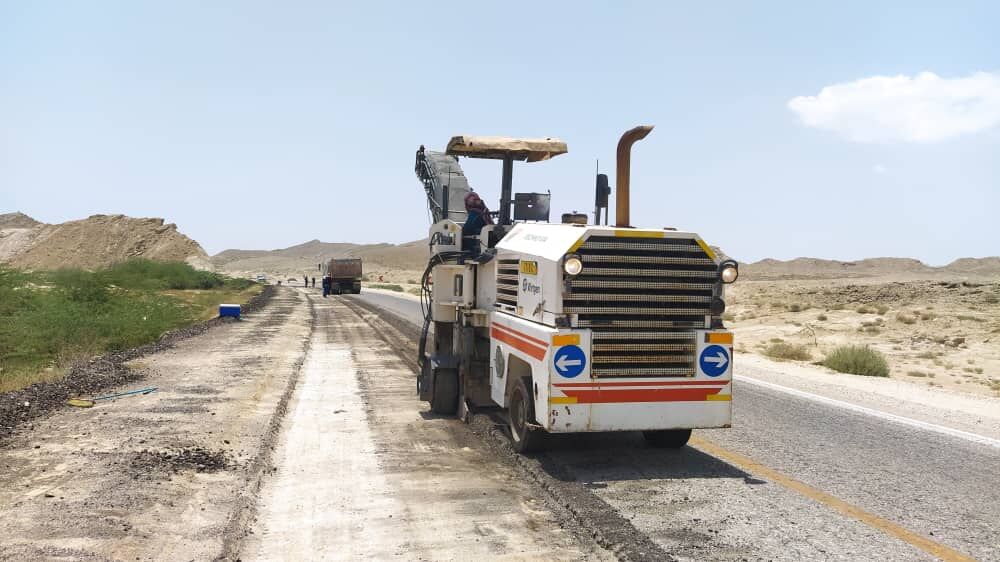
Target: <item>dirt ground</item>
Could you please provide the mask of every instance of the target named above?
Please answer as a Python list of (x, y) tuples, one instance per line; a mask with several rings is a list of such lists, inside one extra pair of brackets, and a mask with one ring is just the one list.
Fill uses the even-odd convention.
[(246, 530), (248, 507), (268, 458), (281, 414), (291, 395), (312, 329), (310, 306), (302, 293), (280, 290), (263, 309), (239, 322), (217, 326), (204, 334), (130, 363), (132, 369), (143, 372), (145, 381), (135, 381), (121, 391), (148, 385), (159, 387), (156, 392), (104, 402), (92, 408), (62, 408), (34, 422), (0, 444), (0, 561), (43, 560), (210, 560), (225, 556)]
[(811, 358), (805, 362), (818, 362), (835, 347), (842, 345), (868, 345), (884, 353), (889, 362), (891, 378), (977, 396), (1000, 397), (1000, 280), (994, 278), (918, 280), (900, 276), (854, 279), (739, 281), (727, 293), (726, 324), (735, 331), (738, 352), (766, 355), (770, 345), (781, 342), (804, 346)]

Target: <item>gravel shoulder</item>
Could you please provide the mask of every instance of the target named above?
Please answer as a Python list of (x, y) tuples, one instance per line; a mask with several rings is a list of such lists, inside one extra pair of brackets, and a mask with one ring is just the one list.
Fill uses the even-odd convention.
[(160, 390), (149, 395), (124, 398), (88, 409), (63, 408), (39, 419), (7, 439), (0, 450), (0, 560), (209, 560), (219, 558), (241, 537), (252, 506), (253, 488), (267, 464), (268, 445), (304, 357), (313, 323), (308, 299), (296, 290), (280, 288), (266, 306), (239, 322), (226, 324), (148, 354), (126, 365)]

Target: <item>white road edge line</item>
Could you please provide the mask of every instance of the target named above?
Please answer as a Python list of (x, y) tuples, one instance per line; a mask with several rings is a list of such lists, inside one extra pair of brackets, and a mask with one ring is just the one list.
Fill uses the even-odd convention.
[(1000, 440), (973, 433), (951, 428), (893, 414), (822, 396), (754, 378), (743, 375), (735, 375), (736, 380), (745, 382), (788, 394), (853, 411), (859, 413), (954, 437), (1000, 449)]

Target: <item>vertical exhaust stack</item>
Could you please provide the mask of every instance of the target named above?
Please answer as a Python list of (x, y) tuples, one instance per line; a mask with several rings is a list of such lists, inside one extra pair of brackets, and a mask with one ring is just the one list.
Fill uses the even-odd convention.
[(652, 130), (654, 126), (644, 125), (634, 128), (624, 133), (620, 139), (617, 147), (616, 222), (616, 227), (630, 227), (630, 218), (630, 160), (632, 144), (645, 138)]

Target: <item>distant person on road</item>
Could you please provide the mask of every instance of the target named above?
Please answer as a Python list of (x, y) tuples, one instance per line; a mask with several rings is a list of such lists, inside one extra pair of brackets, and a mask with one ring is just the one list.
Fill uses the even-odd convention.
[(323, 296), (324, 298), (328, 296), (330, 292), (331, 285), (331, 281), (329, 277), (323, 277), (321, 283), (322, 284)]
[(308, 288), (309, 284), (309, 280), (308, 276), (304, 276), (303, 281), (303, 286), (307, 288)]
[(476, 192), (469, 192), (466, 196), (464, 201), (467, 214), (467, 219), (462, 229), (463, 245), (467, 245), (470, 252), (474, 255), (478, 255), (480, 252), (479, 242), (477, 238), (480, 234), (484, 226), (494, 224), (488, 209)]
[(311, 280), (311, 284), (312, 288), (315, 288), (315, 277), (312, 277)]

